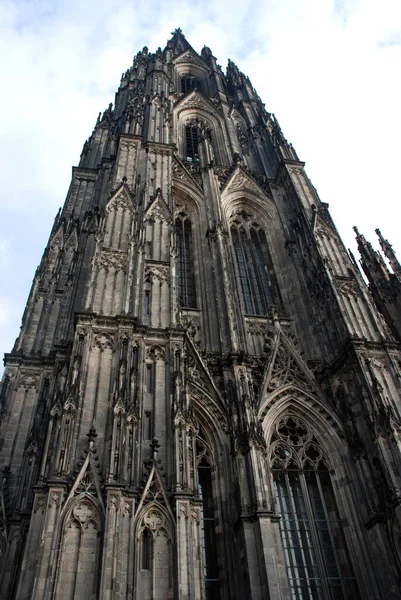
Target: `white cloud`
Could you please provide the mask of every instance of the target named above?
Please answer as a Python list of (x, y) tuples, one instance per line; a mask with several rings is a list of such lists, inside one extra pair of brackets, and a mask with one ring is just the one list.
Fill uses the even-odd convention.
[[(7, 327), (13, 329), (15, 337), (33, 275), (46, 242), (55, 213), (64, 200), (68, 188), (72, 165), (77, 164), (83, 143), (90, 134), (97, 116), (114, 98), (121, 74), (132, 63), (133, 55), (146, 44), (152, 51), (165, 44), (172, 30), (179, 26), (197, 51), (207, 44), (224, 68), (229, 57), (249, 76), (269, 111), (276, 114), (287, 137), (294, 145), (323, 201), (329, 202), (334, 218), (347, 245), (354, 247), (352, 225), (356, 224), (373, 241), (375, 227), (379, 226), (401, 256), (401, 246), (398, 239), (400, 192), (398, 187), (401, 90), (398, 73), (401, 59), (401, 6), (398, 0), (382, 0), (379, 5), (371, 0), (262, 0), (250, 2), (201, 0), (190, 2), (134, 2), (127, 0), (99, 2), (94, 1), (0, 0), (2, 19), (0, 23), (0, 53), (2, 64), (2, 83), (0, 132), (1, 150), (0, 239), (7, 239), (10, 245), (7, 258), (2, 267), (2, 289), (11, 300), (15, 314), (13, 323), (7, 316)], [(0, 351), (8, 351), (12, 345), (0, 322)]]

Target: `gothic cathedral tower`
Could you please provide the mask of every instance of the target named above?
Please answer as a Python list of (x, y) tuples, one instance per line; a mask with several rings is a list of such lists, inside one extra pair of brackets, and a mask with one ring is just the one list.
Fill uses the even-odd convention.
[(1, 395), (0, 598), (4, 600), (291, 600), (391, 600), (400, 599), (401, 553), (401, 427), (400, 410), (401, 270), (389, 243), (379, 235), (391, 269), (358, 232), (358, 240), (369, 287), (341, 241), (326, 204), (321, 202), (292, 146), (286, 141), (274, 116), (266, 111), (250, 82), (231, 61), (224, 75), (207, 46), (197, 55), (178, 28), (164, 50), (139, 52), (123, 77), (113, 105), (100, 115), (74, 172), (63, 210), (58, 214), (34, 281), (15, 348), (6, 357)]

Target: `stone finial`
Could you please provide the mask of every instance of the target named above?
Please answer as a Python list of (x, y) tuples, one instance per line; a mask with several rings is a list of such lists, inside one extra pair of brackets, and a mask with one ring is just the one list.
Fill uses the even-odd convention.
[(89, 432), (87, 435), (87, 436), (89, 440), (89, 450), (92, 451), (93, 451), (94, 447), (94, 441), (95, 439), (98, 435), (95, 428), (90, 428)]
[(152, 450), (153, 461), (155, 462), (157, 461), (158, 451), (159, 447), (160, 449), (160, 445), (157, 438), (153, 438), (152, 443), (151, 441), (150, 447)]

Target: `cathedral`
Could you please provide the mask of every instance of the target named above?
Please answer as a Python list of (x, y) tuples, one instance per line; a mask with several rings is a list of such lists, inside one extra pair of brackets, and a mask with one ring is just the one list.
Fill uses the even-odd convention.
[(391, 246), (378, 229), (380, 253), (356, 230), (360, 260), (346, 251), (326, 204), (321, 201), (292, 145), (286, 139), (274, 115), (267, 112), (250, 81), (230, 60), (225, 74), (207, 46), (198, 55), (178, 28), (162, 51), (140, 50), (123, 76), (114, 101), (99, 117), (82, 153), (35, 276), (14, 348), (6, 356), (1, 391), (0, 469), (0, 599), (5, 600), (393, 600), (401, 599), (401, 268)]

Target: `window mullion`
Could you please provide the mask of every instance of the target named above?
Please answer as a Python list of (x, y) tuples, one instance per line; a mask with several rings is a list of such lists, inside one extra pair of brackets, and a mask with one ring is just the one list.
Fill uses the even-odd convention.
[(291, 515), (290, 513), (287, 519), (286, 514), (286, 508), (279, 488), (280, 482), (276, 484), (278, 492), (281, 514), (281, 519), (284, 519), (282, 530), (286, 539), (287, 549), (287, 553), (293, 584), (292, 592), (295, 592), (296, 600), (302, 600), (299, 594), (299, 591), (296, 583), (297, 581), (297, 571), (298, 567), (292, 553), (292, 542), (289, 534), (288, 525), (289, 519), (296, 523), (296, 516), (294, 513), (290, 498), (291, 495), (288, 474), (283, 472), (279, 474), (284, 477), (284, 487), (285, 487), (288, 500), (288, 508), (291, 508)]
[(264, 290), (261, 279), (260, 274), (260, 268), (258, 258), (257, 250), (258, 250), (255, 246), (255, 242), (252, 236), (249, 236), (249, 242), (250, 252), (255, 278), (254, 277), (255, 296), (255, 300), (258, 305), (256, 314), (262, 314), (267, 312), (266, 303), (264, 300)]
[(181, 307), (192, 308), (196, 308), (196, 287), (194, 271), (194, 267), (192, 249), (192, 228), (189, 219), (181, 218), (177, 218), (176, 223), (177, 261), (177, 278), (179, 299)]
[(250, 292), (250, 299), (252, 307), (251, 314), (257, 314), (256, 297), (254, 286), (251, 273), (252, 265), (252, 256), (250, 252), (250, 241), (248, 237), (248, 231), (244, 230), (245, 235), (240, 236), (242, 247), (243, 247), (244, 263), (247, 281)]
[[(291, 597), (303, 600), (338, 600), (350, 597), (359, 597), (355, 577), (349, 577), (340, 571), (340, 564), (348, 570), (348, 565), (344, 562), (340, 563), (336, 549), (337, 544), (346, 552), (345, 540), (341, 538), (342, 531), (338, 521), (335, 498), (329, 472), (317, 443), (307, 425), (298, 417), (290, 415), (281, 420), (276, 426), (272, 441), (271, 458), (273, 465), (284, 463), (283, 468), (286, 478), (287, 487), (283, 485), (283, 475), (274, 479), (280, 506), (283, 525), (280, 529), (285, 555), (287, 571), (291, 586)], [(293, 550), (288, 552), (287, 548), (292, 542)]]
[[(321, 501), (327, 525), (328, 532), (330, 539), (331, 543), (331, 547), (334, 551), (335, 545), (331, 529), (329, 516), (320, 480), (319, 472), (316, 472), (316, 479)], [(346, 596), (346, 591), (344, 588), (344, 583), (339, 566), (337, 557), (337, 553), (333, 551), (334, 558), (342, 591), (345, 598)], [(326, 564), (325, 566), (326, 571), (327, 575), (327, 578), (330, 579), (330, 573), (327, 573)], [(329, 598), (331, 597), (331, 593), (329, 590)]]
[(182, 238), (183, 242), (182, 247), (182, 267), (183, 287), (182, 294), (183, 298), (184, 306), (188, 306), (187, 287), (187, 240), (185, 226), (185, 221), (183, 218), (181, 222), (182, 224)]
[(327, 581), (324, 559), (321, 551), (319, 537), (315, 520), (315, 512), (311, 501), (308, 487), (304, 473), (302, 472), (301, 484), (303, 492), (303, 496), (310, 526), (310, 533), (312, 538), (313, 546), (318, 564), (318, 569), (320, 576), (321, 574), (320, 580), (323, 590), (324, 598), (328, 600), (330, 599), (330, 593)]
[[(309, 597), (314, 600), (318, 600), (319, 594), (317, 587), (317, 583), (314, 576), (315, 575), (311, 558), (310, 553), (313, 549), (308, 542), (307, 531), (307, 526), (304, 522), (302, 511), (302, 508), (299, 502), (299, 499), (295, 493), (291, 495), (290, 499), (293, 505), (293, 510), (296, 517), (297, 531), (296, 529), (297, 535), (299, 541), (300, 553), (302, 556), (302, 569), (304, 573), (304, 577)], [(305, 502), (305, 491), (303, 485), (303, 476), (301, 471), (296, 471), (298, 478), (298, 482), (303, 502)], [(309, 514), (307, 513), (305, 516), (311, 530)]]
[(262, 303), (262, 299), (260, 293), (260, 288), (258, 274), (258, 266), (255, 254), (255, 250), (253, 240), (249, 237), (247, 238), (248, 244), (249, 263), (254, 276), (251, 280), (253, 289), (254, 297), (255, 310), (255, 314), (262, 314), (264, 307)]
[(237, 229), (233, 228), (231, 232), (233, 247), (236, 259), (237, 279), (239, 286), (239, 291), (243, 301), (244, 311), (247, 312), (246, 290), (245, 290), (242, 271), (242, 249), (240, 245), (239, 237), (239, 233)]
[(247, 233), (245, 230), (245, 235), (241, 235), (241, 228), (238, 233), (239, 233), (239, 241), (242, 253), (244, 270), (245, 278), (245, 282), (248, 289), (249, 301), (248, 308), (251, 308), (249, 312), (252, 314), (256, 314), (255, 309), (255, 303), (254, 292), (247, 262), (247, 247), (248, 241), (247, 237)]
[(252, 245), (256, 266), (256, 270), (260, 292), (261, 301), (264, 312), (267, 312), (269, 304), (271, 303), (271, 295), (268, 277), (266, 270), (267, 267), (263, 253), (262, 247), (259, 236), (259, 232), (253, 230), (254, 234), (252, 237), (253, 244)]
[(181, 229), (182, 225), (182, 221), (180, 220), (178, 222), (176, 221), (177, 248), (178, 257), (178, 278), (177, 276), (178, 284), (178, 288), (179, 300), (181, 304), (182, 298), (182, 291), (183, 287), (182, 276), (182, 233)]

